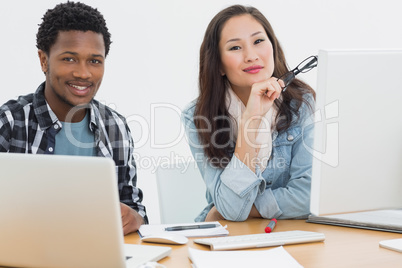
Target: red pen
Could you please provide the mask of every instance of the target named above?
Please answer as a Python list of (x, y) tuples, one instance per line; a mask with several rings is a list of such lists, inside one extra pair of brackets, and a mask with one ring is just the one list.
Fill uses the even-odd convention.
[(277, 222), (277, 221), (274, 217), (269, 223), (265, 229), (265, 232), (268, 233), (272, 232)]

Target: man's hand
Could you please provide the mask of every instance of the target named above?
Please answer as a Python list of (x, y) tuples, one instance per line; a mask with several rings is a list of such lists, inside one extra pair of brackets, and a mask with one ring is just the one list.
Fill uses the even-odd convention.
[(120, 203), (121, 212), (123, 229), (124, 235), (137, 231), (142, 224), (144, 224), (144, 220), (143, 219), (138, 213), (138, 212), (126, 205), (122, 203)]

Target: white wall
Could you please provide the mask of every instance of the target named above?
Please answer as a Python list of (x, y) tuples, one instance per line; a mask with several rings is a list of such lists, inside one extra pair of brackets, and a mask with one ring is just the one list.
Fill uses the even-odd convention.
[[(104, 80), (97, 99), (115, 108), (128, 118), (137, 146), (138, 184), (144, 192), (144, 203), (147, 207), (151, 223), (159, 223), (159, 211), (154, 172), (156, 162), (164, 164), (168, 161), (187, 160), (191, 155), (185, 140), (179, 118), (179, 112), (185, 105), (197, 96), (198, 51), (207, 25), (213, 16), (224, 7), (238, 3), (255, 6), (266, 15), (274, 28), (287, 56), (288, 61), (291, 67), (308, 56), (316, 53), (321, 48), (383, 49), (394, 48), (402, 48), (402, 35), (400, 29), (402, 25), (401, 2), (397, 0), (370, 1), (364, 0), (261, 0), (249, 1), (211, 0), (199, 1), (177, 0), (136, 1), (122, 0), (107, 1), (83, 0), (81, 1), (98, 8), (104, 14), (112, 35), (113, 44), (108, 58)], [(35, 44), (37, 28), (42, 16), (48, 8), (52, 8), (60, 1), (48, 0), (35, 1), (22, 0), (18, 1), (3, 1), (0, 10), (1, 53), (0, 80), (0, 104), (19, 95), (33, 92), (44, 79), (40, 69)], [(314, 87), (316, 82), (316, 71), (301, 76)]]

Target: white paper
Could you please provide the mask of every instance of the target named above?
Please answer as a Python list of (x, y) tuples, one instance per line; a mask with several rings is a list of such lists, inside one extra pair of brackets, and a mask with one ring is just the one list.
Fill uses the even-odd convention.
[[(182, 235), (188, 237), (198, 237), (221, 236), (229, 234), (228, 230), (224, 227), (218, 222), (200, 222), (196, 223), (191, 223), (169, 224), (159, 224), (151, 225), (153, 224), (145, 225), (141, 225), (138, 231), (141, 237), (153, 235), (168, 234), (173, 234)], [(211, 228), (199, 229), (195, 229), (179, 231), (165, 231), (165, 228), (169, 227), (178, 226), (204, 225), (202, 224), (215, 224), (219, 227)]]
[(193, 267), (198, 268), (215, 268), (229, 267), (234, 268), (257, 267), (277, 267), (298, 268), (303, 267), (281, 246), (279, 247), (267, 250), (249, 251), (241, 251), (237, 250), (233, 251), (206, 251), (189, 248), (189, 257), (193, 264)]
[(400, 239), (392, 239), (380, 241), (380, 246), (385, 248), (397, 251), (402, 253), (402, 238), (398, 238)]
[(142, 245), (128, 244), (124, 244), (124, 248), (125, 256), (130, 258), (126, 262), (126, 268), (137, 268), (141, 265), (148, 262), (155, 262), (167, 256), (172, 252), (172, 248), (168, 247), (158, 246), (150, 246)]

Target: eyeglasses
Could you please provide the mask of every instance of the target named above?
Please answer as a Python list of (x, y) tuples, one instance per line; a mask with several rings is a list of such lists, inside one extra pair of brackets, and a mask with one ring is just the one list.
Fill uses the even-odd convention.
[(301, 62), (297, 67), (286, 73), (277, 79), (284, 81), (285, 86), (283, 87), (282, 92), (284, 92), (290, 84), (295, 78), (296, 75), (300, 73), (305, 73), (317, 66), (318, 60), (318, 56), (310, 56)]

